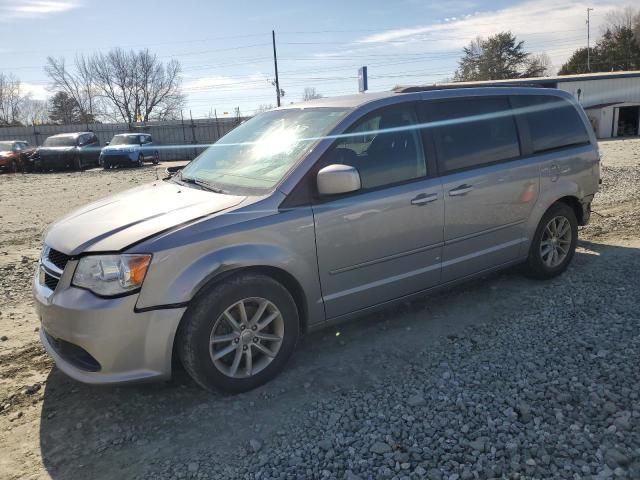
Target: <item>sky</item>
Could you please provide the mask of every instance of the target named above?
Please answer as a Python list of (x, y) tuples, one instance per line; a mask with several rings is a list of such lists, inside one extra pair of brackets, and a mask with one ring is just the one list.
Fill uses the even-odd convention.
[(300, 102), (305, 88), (314, 88), (324, 96), (358, 93), (357, 69), (364, 64), (368, 66), (370, 91), (387, 90), (397, 85), (434, 83), (452, 77), (464, 46), (475, 38), (509, 30), (525, 43), (525, 50), (534, 53), (547, 52), (556, 71), (576, 48), (586, 46), (586, 9), (591, 6), (591, 40), (599, 35), (608, 10), (632, 4), (621, 1), (599, 0), (593, 3), (561, 0), (489, 1), (459, 0), (438, 1), (404, 0), (326, 0), (320, 1), (288, 0), (182, 1), (148, 0), (0, 0), (0, 72), (14, 74), (21, 80), (24, 90), (39, 100), (51, 95), (43, 68), (47, 56), (63, 57), (70, 61), (79, 53), (88, 54), (116, 47), (131, 49), (147, 48), (164, 60), (175, 58), (181, 62), (183, 89), (188, 98), (185, 116), (231, 115), (238, 106), (242, 115), (251, 115), (262, 105), (276, 104), (271, 30), (276, 32), (280, 86), (285, 92), (283, 103)]

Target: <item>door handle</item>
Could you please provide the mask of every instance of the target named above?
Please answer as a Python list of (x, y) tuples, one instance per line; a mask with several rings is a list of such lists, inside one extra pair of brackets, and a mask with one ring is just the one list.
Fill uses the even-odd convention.
[(438, 195), (437, 193), (433, 193), (429, 194), (422, 193), (417, 196), (411, 200), (411, 204), (414, 205), (424, 205), (428, 203), (430, 203), (437, 200), (438, 199)]
[(459, 196), (464, 195), (468, 193), (473, 190), (473, 186), (465, 184), (463, 184), (449, 191), (449, 195), (452, 196)]

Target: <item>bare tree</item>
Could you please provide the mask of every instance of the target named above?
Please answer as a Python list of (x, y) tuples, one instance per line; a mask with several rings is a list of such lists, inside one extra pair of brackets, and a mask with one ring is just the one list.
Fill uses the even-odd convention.
[(255, 113), (260, 113), (268, 111), (274, 109), (274, 105), (272, 104), (260, 104), (256, 110)]
[(73, 67), (69, 68), (64, 59), (56, 59), (48, 57), (45, 70), (51, 81), (51, 89), (64, 92), (77, 103), (83, 122), (92, 121), (99, 116), (112, 120), (123, 120), (128, 123), (157, 119), (161, 120), (178, 118), (181, 110), (184, 106), (185, 98), (181, 91), (181, 68), (178, 61), (172, 60), (165, 64), (154, 54), (146, 50), (134, 51), (117, 48), (105, 53), (97, 53), (86, 57), (82, 55), (76, 56)]
[(304, 89), (302, 100), (305, 101), (321, 98), (324, 96), (316, 90), (315, 88), (311, 87), (312, 88), (308, 87)]
[(98, 100), (98, 92), (94, 85), (93, 74), (91, 70), (89, 60), (82, 55), (76, 56), (73, 69), (68, 67), (64, 58), (56, 59), (52, 57), (47, 57), (47, 62), (44, 69), (51, 82), (51, 90), (60, 91), (64, 92), (76, 102), (79, 110), (82, 122), (92, 122), (98, 114), (97, 108)]
[(136, 51), (127, 51), (117, 48), (105, 54), (100, 53), (92, 56), (89, 65), (96, 87), (111, 106), (116, 115), (128, 123), (158, 119), (176, 118), (184, 105), (184, 97), (181, 91), (180, 63), (173, 59), (165, 65), (153, 54), (146, 50)]
[(543, 52), (538, 54), (531, 54), (528, 59), (528, 64), (527, 68), (528, 76), (535, 77), (543, 77), (552, 75), (553, 66), (549, 55)]
[(26, 95), (22, 100), (19, 117), (22, 124), (26, 125), (45, 124), (50, 122), (49, 114), (49, 103), (45, 100), (32, 99), (30, 95)]
[(19, 122), (20, 109), (23, 98), (21, 95), (20, 80), (12, 74), (6, 75), (0, 72), (0, 125), (11, 125)]
[(615, 32), (619, 31), (623, 29), (628, 29), (632, 30), (640, 21), (640, 11), (630, 6), (626, 6), (628, 7), (611, 10), (605, 14), (605, 21), (601, 28), (603, 36), (607, 30)]

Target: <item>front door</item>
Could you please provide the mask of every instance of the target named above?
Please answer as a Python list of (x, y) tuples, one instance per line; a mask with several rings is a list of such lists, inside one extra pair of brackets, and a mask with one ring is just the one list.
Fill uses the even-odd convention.
[(440, 180), (428, 172), (420, 131), (416, 129), (417, 119), (413, 103), (381, 109), (366, 116), (349, 129), (347, 137), (338, 141), (322, 160), (323, 165), (335, 163), (347, 164), (357, 168), (361, 176), (362, 190), (337, 198), (321, 198), (313, 207), (320, 278), (327, 317), (332, 318), (378, 304), (437, 285), (440, 280), (440, 269), (443, 235), (444, 204)]

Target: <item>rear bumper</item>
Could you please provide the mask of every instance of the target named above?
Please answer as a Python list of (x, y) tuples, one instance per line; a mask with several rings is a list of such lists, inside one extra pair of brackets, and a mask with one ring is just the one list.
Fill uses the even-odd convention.
[(589, 196), (585, 197), (581, 200), (582, 214), (579, 219), (579, 225), (584, 226), (588, 224), (590, 220), (591, 216), (591, 204), (594, 198), (594, 194)]
[(61, 371), (79, 381), (92, 384), (108, 384), (167, 378), (171, 376), (171, 366), (174, 336), (185, 308), (149, 311), (137, 313), (135, 307), (138, 295), (133, 295), (111, 299), (100, 298), (85, 290), (59, 284), (55, 292), (40, 284), (37, 274), (32, 287), (41, 324), (40, 336), (43, 346)]

